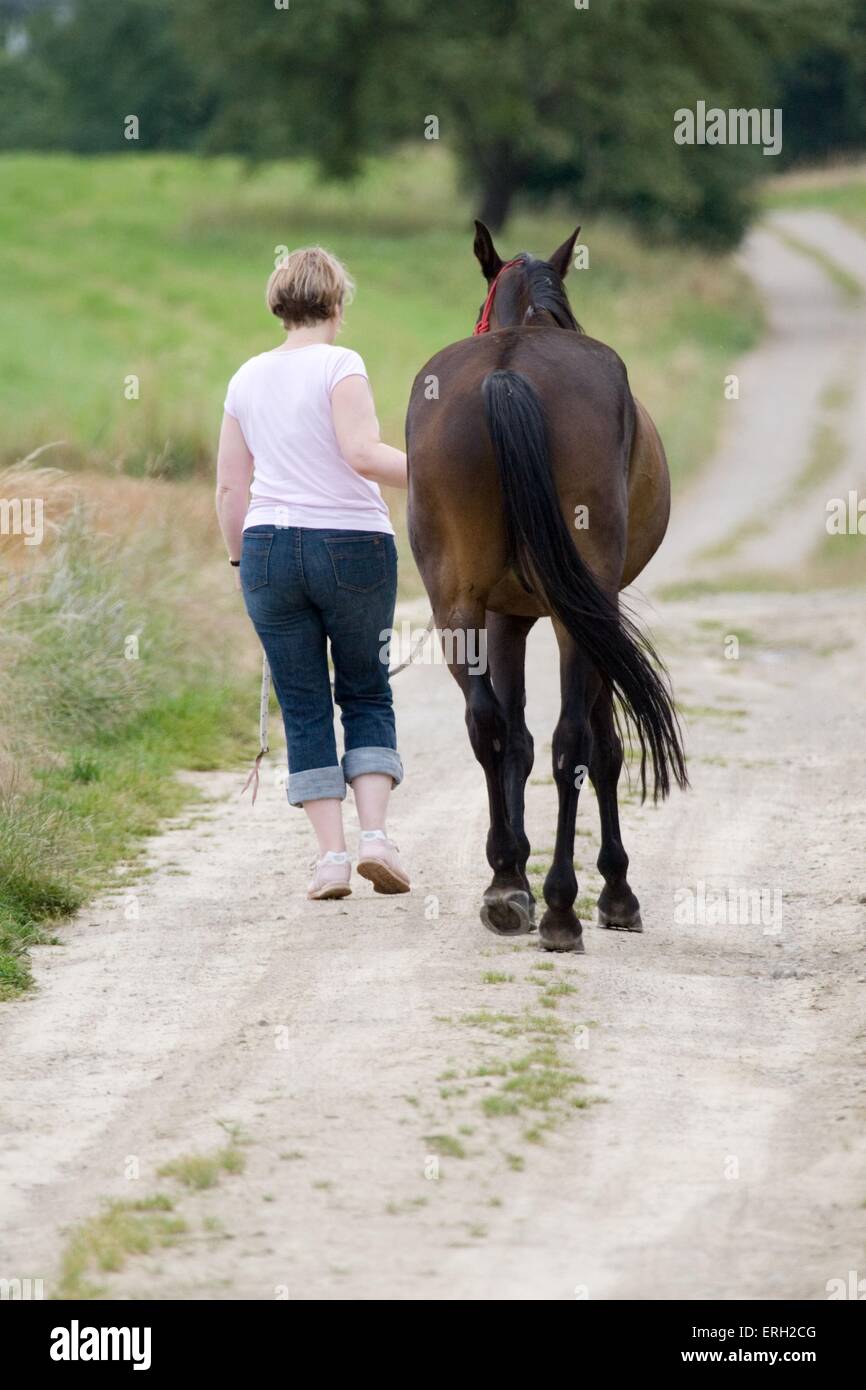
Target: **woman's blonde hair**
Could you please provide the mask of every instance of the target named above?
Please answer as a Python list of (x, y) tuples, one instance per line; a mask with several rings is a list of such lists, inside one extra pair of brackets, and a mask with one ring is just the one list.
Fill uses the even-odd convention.
[(315, 325), (332, 317), (351, 301), (355, 286), (346, 269), (338, 259), (322, 247), (306, 247), (288, 253), (269, 277), (266, 292), (266, 303), (271, 312), (280, 319), (287, 330), (294, 327)]

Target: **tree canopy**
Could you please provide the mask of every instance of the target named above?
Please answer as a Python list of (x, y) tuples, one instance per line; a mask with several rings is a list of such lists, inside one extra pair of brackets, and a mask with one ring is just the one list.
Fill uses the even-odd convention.
[[(120, 148), (123, 115), (139, 115), (142, 147), (237, 152), (256, 159), (313, 156), (326, 177), (351, 178), (370, 154), (434, 135), (453, 151), (476, 210), (494, 229), (503, 223), (516, 196), (541, 199), (561, 190), (573, 201), (619, 210), (649, 231), (726, 244), (737, 240), (747, 222), (752, 181), (782, 163), (866, 145), (862, 89), (866, 66), (866, 0), (713, 0), (586, 0), (501, 0), (327, 0), (187, 0), (177, 8), (171, 0), (0, 0), (2, 144), (9, 146), (63, 147), (87, 152)], [(674, 139), (674, 112), (702, 101), (710, 108), (783, 108), (784, 153), (771, 160), (755, 145), (678, 145)]]

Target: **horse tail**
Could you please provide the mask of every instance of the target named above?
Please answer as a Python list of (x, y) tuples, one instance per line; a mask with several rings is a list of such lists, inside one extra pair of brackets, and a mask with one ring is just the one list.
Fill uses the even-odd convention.
[(511, 370), (495, 370), (485, 378), (482, 388), (488, 427), (500, 478), (511, 561), (544, 596), (550, 608), (593, 663), (602, 680), (617, 701), (639, 743), (641, 792), (646, 797), (648, 760), (652, 762), (654, 800), (668, 796), (672, 777), (682, 789), (688, 785), (682, 738), (666, 671), (648, 639), (620, 609), (618, 597), (610, 598), (581, 559), (563, 515), (552, 475), (546, 424), (541, 402), (527, 378)]

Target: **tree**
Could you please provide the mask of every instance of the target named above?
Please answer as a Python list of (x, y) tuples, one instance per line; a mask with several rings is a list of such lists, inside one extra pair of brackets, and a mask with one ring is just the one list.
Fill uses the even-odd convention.
[(785, 165), (824, 160), (835, 155), (860, 151), (866, 147), (866, 107), (863, 100), (866, 89), (866, 0), (853, 0), (846, 27), (831, 26), (825, 35), (782, 65), (780, 76), (783, 106), (786, 112), (788, 139), (783, 156)]
[[(4, 118), (0, 141), (6, 147), (58, 147), (91, 154), (121, 147), (124, 117), (132, 113), (139, 117), (141, 148), (187, 148), (212, 118), (215, 106), (195, 76), (171, 29), (172, 0), (74, 0), (62, 5), (36, 0), (0, 0), (0, 26), (6, 31), (7, 51), (0, 61), (3, 79), (0, 113)], [(17, 36), (9, 52), (9, 35)]]
[(517, 192), (539, 197), (564, 188), (577, 200), (618, 208), (648, 227), (729, 243), (739, 237), (748, 216), (748, 187), (755, 173), (768, 170), (753, 147), (684, 148), (673, 143), (673, 111), (701, 100), (722, 107), (771, 107), (776, 99), (776, 62), (831, 29), (823, 0), (717, 0), (707, 7), (690, 0), (592, 0), (587, 9), (536, 0), (442, 0), (432, 9), (424, 0), (331, 0), (326, 8), (311, 0), (293, 0), (289, 10), (250, 9), (245, 0), (187, 0), (180, 22), (188, 47), (221, 95), (218, 114), (208, 133), (212, 147), (267, 154), (313, 153), (326, 173), (347, 176), (357, 169), (366, 152), (421, 135), (425, 115), (437, 116), (442, 140), (456, 149), (464, 182), (474, 193), (480, 217), (495, 229), (503, 224)]
[(117, 149), (123, 115), (139, 115), (142, 147), (229, 151), (255, 158), (314, 156), (325, 176), (350, 178), (370, 154), (422, 137), (429, 117), (436, 117), (439, 138), (456, 153), (462, 180), (483, 220), (498, 229), (518, 196), (541, 199), (561, 190), (575, 203), (616, 209), (652, 231), (730, 244), (748, 222), (751, 182), (778, 165), (753, 146), (681, 146), (673, 140), (674, 112), (681, 107), (773, 108), (784, 94), (786, 143), (783, 156), (866, 142), (860, 95), (866, 64), (866, 0), (689, 0), (590, 0), (585, 10), (568, 0), (393, 0), (220, 0), (14, 0), (0, 0), (0, 34), (26, 31), (28, 46), (0, 57), (0, 113), (8, 123), (4, 144), (51, 145), (85, 151)]

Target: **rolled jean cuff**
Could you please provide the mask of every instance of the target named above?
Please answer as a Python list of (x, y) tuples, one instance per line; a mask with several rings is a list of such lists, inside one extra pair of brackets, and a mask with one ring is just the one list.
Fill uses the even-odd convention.
[(287, 794), (289, 805), (300, 806), (307, 801), (322, 799), (346, 799), (346, 780), (342, 770), (338, 765), (290, 772), (287, 785)]
[(369, 773), (383, 773), (391, 776), (395, 787), (403, 780), (403, 766), (399, 755), (395, 749), (384, 747), (362, 747), (348, 750), (343, 755), (342, 766), (346, 782), (350, 783), (358, 776)]

